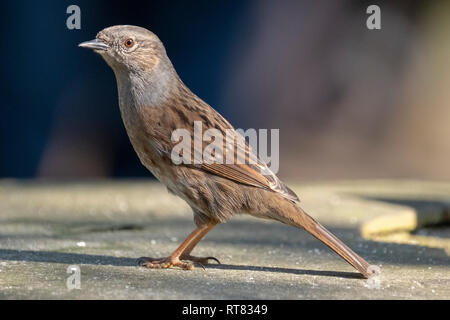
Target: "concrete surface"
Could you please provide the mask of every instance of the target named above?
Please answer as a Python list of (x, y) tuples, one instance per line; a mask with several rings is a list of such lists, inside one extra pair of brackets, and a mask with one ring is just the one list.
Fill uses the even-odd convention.
[[(222, 265), (211, 264), (204, 269), (198, 267), (191, 272), (177, 269), (151, 270), (137, 267), (134, 260), (141, 256), (166, 256), (193, 230), (192, 213), (183, 201), (169, 194), (160, 184), (144, 180), (128, 181), (57, 182), (0, 180), (0, 299), (276, 299), (450, 299), (450, 227), (439, 225), (448, 221), (450, 202), (450, 183), (415, 181), (361, 181), (322, 183), (289, 184), (300, 196), (303, 207), (369, 262), (381, 268), (381, 274), (372, 282), (360, 278), (353, 268), (304, 231), (273, 222), (242, 216), (213, 229), (193, 252), (197, 255), (213, 255), (221, 260)], [(72, 265), (78, 266), (81, 272), (80, 289), (69, 290), (66, 285), (67, 278), (73, 275), (66, 270)]]

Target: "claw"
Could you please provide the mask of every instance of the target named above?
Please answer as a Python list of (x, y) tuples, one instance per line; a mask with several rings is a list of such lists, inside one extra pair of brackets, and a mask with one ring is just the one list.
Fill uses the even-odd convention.
[(219, 264), (221, 264), (220, 261), (216, 258), (211, 256), (207, 257), (199, 257), (188, 255), (184, 255), (186, 256), (181, 256), (181, 258), (182, 260), (186, 260), (201, 264), (205, 264), (203, 265), (209, 264), (209, 260), (213, 260), (215, 261)]
[(217, 258), (210, 256), (212, 257), (208, 257), (205, 259), (209, 260), (210, 259), (215, 261), (219, 264), (221, 264), (221, 263)]
[(201, 263), (199, 261), (198, 264), (203, 268), (201, 269), (206, 270), (205, 266)]
[(149, 262), (151, 258), (147, 257), (141, 257), (137, 259), (136, 258), (136, 263), (138, 266), (142, 266), (147, 262)]

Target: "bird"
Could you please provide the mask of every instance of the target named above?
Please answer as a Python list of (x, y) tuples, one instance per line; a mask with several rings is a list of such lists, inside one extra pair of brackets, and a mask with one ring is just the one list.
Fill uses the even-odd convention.
[(140, 266), (148, 268), (166, 268), (177, 267), (191, 271), (197, 263), (203, 265), (213, 261), (220, 263), (215, 257), (198, 257), (191, 254), (194, 248), (207, 233), (216, 225), (227, 221), (237, 214), (248, 214), (254, 217), (273, 220), (307, 231), (334, 251), (357, 270), (363, 278), (369, 278), (373, 273), (368, 263), (301, 208), (298, 196), (273, 173), (265, 162), (261, 160), (241, 135), (237, 134), (224, 142), (214, 142), (216, 147), (224, 152), (241, 152), (246, 161), (218, 162), (204, 157), (199, 161), (185, 161), (178, 163), (174, 162), (173, 151), (181, 143), (191, 153), (183, 151), (183, 159), (191, 160), (197, 155), (204, 155), (205, 142), (195, 143), (195, 139), (185, 139), (181, 142), (173, 137), (174, 130), (183, 129), (193, 137), (195, 133), (195, 123), (200, 124), (204, 130), (214, 129), (223, 134), (237, 132), (223, 116), (192, 92), (181, 80), (169, 58), (162, 42), (154, 33), (145, 28), (131, 25), (116, 25), (101, 30), (93, 40), (80, 43), (79, 47), (91, 49), (102, 57), (113, 70), (116, 80), (120, 113), (130, 141), (142, 164), (173, 194), (183, 199), (192, 208), (195, 228), (174, 252), (165, 258), (141, 257), (138, 261)]

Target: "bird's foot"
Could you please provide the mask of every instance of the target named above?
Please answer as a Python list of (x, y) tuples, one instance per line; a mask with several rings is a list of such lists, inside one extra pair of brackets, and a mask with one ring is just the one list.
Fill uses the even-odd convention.
[(158, 269), (167, 268), (178, 267), (184, 270), (192, 270), (194, 269), (194, 265), (192, 263), (184, 262), (177, 258), (168, 257), (164, 258), (163, 258), (142, 257), (137, 260), (139, 266), (142, 266), (148, 268)]
[(216, 258), (211, 256), (207, 257), (199, 257), (188, 255), (183, 255), (179, 258), (182, 260), (186, 260), (201, 264), (202, 265), (204, 265), (209, 264), (209, 260), (213, 260), (217, 262), (219, 264), (221, 264), (219, 260)]
[(207, 257), (199, 257), (188, 255), (183, 255), (179, 258), (172, 258), (170, 257), (160, 258), (142, 257), (138, 259), (138, 265), (148, 268), (170, 268), (174, 266), (186, 270), (190, 270), (194, 269), (194, 264), (184, 261), (190, 261), (201, 265), (205, 265), (209, 264), (209, 261), (212, 260), (216, 261), (218, 264), (221, 264), (217, 258), (211, 256)]

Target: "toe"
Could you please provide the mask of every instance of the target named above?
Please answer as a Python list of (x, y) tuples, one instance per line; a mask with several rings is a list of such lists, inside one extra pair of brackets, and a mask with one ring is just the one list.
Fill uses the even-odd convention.
[(207, 257), (185, 256), (187, 257), (182, 257), (182, 260), (187, 260), (204, 265), (205, 265), (209, 264), (210, 260), (214, 260), (215, 261), (219, 264), (221, 264), (219, 260), (216, 258), (211, 256)]
[(136, 260), (136, 264), (139, 266), (142, 266), (150, 260), (150, 258), (148, 257), (141, 257)]
[(212, 260), (216, 261), (218, 264), (222, 264), (221, 263), (217, 258), (210, 256), (212, 257), (207, 257), (207, 259), (206, 257), (207, 261)]
[(192, 270), (194, 269), (194, 265), (192, 263), (184, 262), (180, 261), (179, 263), (173, 265), (176, 266), (184, 270)]
[(169, 266), (168, 258), (159, 258), (145, 257), (141, 257), (137, 259), (137, 263), (139, 267), (140, 266), (150, 268), (166, 268), (171, 267), (171, 265)]
[(182, 261), (177, 258), (156, 258), (146, 257), (142, 257), (136, 260), (139, 266), (145, 267), (151, 269), (163, 269), (175, 267), (178, 267), (184, 270), (193, 270), (195, 266), (191, 263)]

